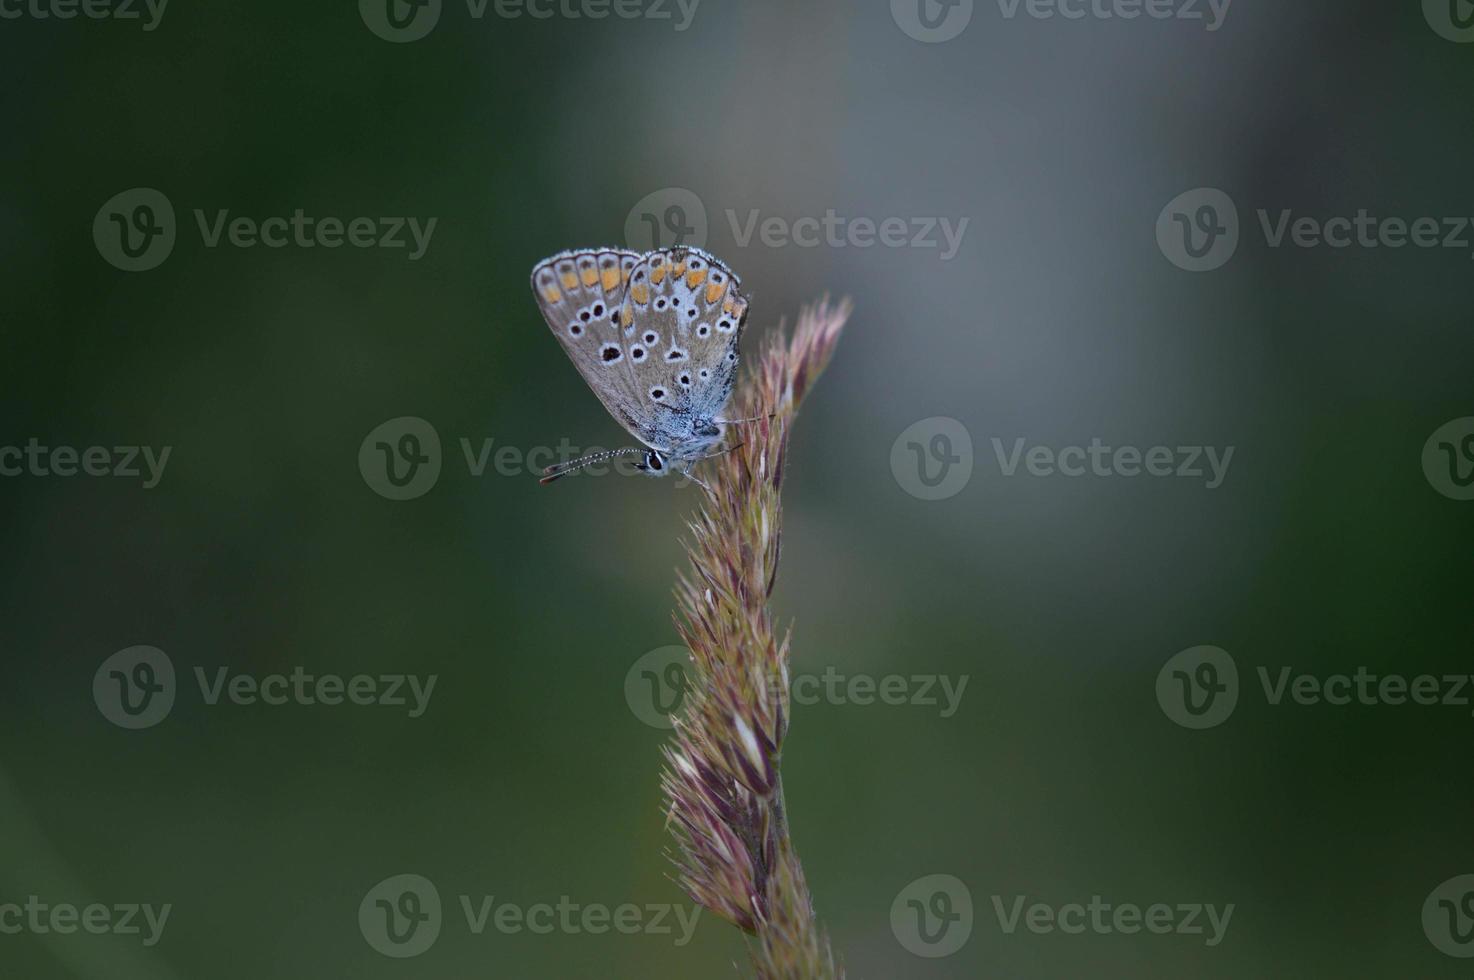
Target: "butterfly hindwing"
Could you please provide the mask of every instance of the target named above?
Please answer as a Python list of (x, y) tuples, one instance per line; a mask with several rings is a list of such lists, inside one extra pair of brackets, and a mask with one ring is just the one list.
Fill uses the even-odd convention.
[(737, 361), (737, 347), (748, 309), (739, 278), (718, 259), (696, 248), (674, 248), (646, 253), (632, 271), (619, 318), (638, 379), (651, 402), (665, 405), (678, 418), (711, 420), (725, 404), (731, 392)]

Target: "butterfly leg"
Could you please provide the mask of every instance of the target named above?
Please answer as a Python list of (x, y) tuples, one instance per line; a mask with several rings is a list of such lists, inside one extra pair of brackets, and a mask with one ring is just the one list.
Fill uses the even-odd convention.
[(709, 493), (715, 494), (711, 487), (692, 472), (688, 470), (683, 475), (688, 479), (699, 485)]

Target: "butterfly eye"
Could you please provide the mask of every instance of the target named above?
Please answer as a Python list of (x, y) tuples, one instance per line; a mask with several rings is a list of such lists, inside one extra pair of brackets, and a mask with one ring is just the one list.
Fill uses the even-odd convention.
[(703, 324), (698, 327), (697, 332), (698, 337), (706, 338), (710, 332), (710, 328), (707, 324)]
[(622, 358), (622, 352), (618, 345), (614, 344), (606, 344), (601, 350), (600, 356), (602, 361), (606, 364), (616, 362)]
[(700, 378), (704, 380), (709, 378), (710, 374), (709, 369), (702, 369), (699, 373)]
[(722, 319), (718, 324), (718, 330), (725, 333), (731, 332), (733, 328), (733, 325), (730, 319)]
[(631, 359), (637, 362), (644, 360), (646, 352), (643, 348), (636, 346), (631, 349), (630, 353)]
[(663, 298), (657, 300), (655, 306), (657, 310), (664, 310), (666, 306), (666, 300)]
[(592, 312), (594, 317), (602, 317), (604, 313), (604, 308), (602, 304), (596, 304), (593, 308)]
[(664, 389), (659, 387), (651, 388), (649, 394), (653, 401), (660, 402), (666, 397), (666, 393)]
[(684, 387), (690, 387), (691, 383), (690, 374), (684, 373), (678, 377), (678, 383)]
[(687, 355), (686, 351), (677, 347), (672, 347), (666, 355), (666, 360), (674, 362), (686, 359)]
[(644, 336), (644, 342), (648, 345), (654, 345), (659, 340), (658, 335), (652, 331), (646, 333)]
[(575, 321), (569, 324), (568, 331), (572, 337), (581, 337), (585, 331), (583, 327), (579, 322)]
[(736, 362), (738, 358), (736, 352), (730, 352), (726, 355), (726, 359), (729, 363), (732, 362)]

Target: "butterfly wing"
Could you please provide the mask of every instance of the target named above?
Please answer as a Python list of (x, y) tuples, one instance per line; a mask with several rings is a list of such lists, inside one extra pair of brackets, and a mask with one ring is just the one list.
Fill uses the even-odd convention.
[(620, 314), (621, 332), (647, 404), (659, 405), (686, 426), (674, 425), (669, 447), (694, 436), (694, 422), (712, 420), (728, 400), (735, 375), (738, 343), (745, 323), (748, 303), (739, 279), (722, 261), (699, 249), (686, 247), (653, 251), (644, 255), (631, 271)]
[(614, 418), (634, 436), (652, 447), (661, 448), (658, 432), (652, 428), (648, 396), (641, 394), (621, 330), (621, 305), (631, 273), (640, 261), (640, 253), (619, 248), (569, 250), (544, 260), (533, 267), (532, 286), (544, 319), (587, 384)]

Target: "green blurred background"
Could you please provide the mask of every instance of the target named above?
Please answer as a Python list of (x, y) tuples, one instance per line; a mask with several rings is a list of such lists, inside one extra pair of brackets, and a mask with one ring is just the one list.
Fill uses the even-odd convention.
[[(642, 198), (683, 187), (705, 206), (708, 246), (745, 279), (754, 309), (746, 345), (821, 293), (853, 296), (857, 313), (794, 432), (777, 612), (795, 621), (795, 672), (968, 676), (956, 714), (921, 705), (799, 705), (783, 760), (793, 829), (821, 915), (853, 977), (1454, 977), (1469, 971), (1425, 936), (1422, 906), (1439, 882), (1473, 871), (1468, 707), (1269, 705), (1254, 672), (1439, 674), (1470, 670), (1473, 503), (1441, 496), (1423, 474), (1423, 443), (1444, 422), (1474, 414), (1471, 249), (1269, 248), (1254, 214), (1474, 216), (1469, 191), (1471, 46), (1440, 37), (1417, 2), (1234, 3), (1216, 31), (1201, 21), (1037, 18), (978, 1), (965, 31), (938, 44), (909, 36), (905, 3), (702, 1), (690, 17), (513, 18), (448, 0), (425, 37), (392, 44), (353, 5), (172, 1), (160, 20), (0, 18), (2, 445), (174, 447), (156, 488), (128, 478), (5, 476), (0, 641), (0, 902), (172, 904), (159, 944), (124, 936), (0, 934), (0, 977), (37, 978), (729, 977), (746, 969), (739, 934), (707, 915), (687, 946), (660, 935), (471, 934), (457, 902), (683, 903), (669, 876), (657, 778), (664, 732), (643, 723), (625, 695), (627, 673), (646, 651), (674, 642), (669, 596), (692, 489), (613, 475), (542, 487), (526, 472), (469, 471), (459, 441), (516, 448), (625, 444), (539, 319), (526, 279), (535, 261), (565, 247), (629, 243)], [(1235, 446), (1226, 480), (1002, 476), (989, 440), (1036, 445)], [(193, 668), (252, 674), (438, 674), (429, 708), (205, 704)], [(1003, 932), (992, 899), (1064, 902), (1235, 904), (1226, 937)], [(437, 218), (428, 250), (205, 247), (193, 215), (286, 216)], [(969, 219), (960, 249), (742, 245), (729, 218), (824, 216)], [(1196, 187), (1222, 188), (1237, 204), (1243, 234), (1234, 258), (1210, 274), (1181, 271), (1159, 251), (1153, 226), (1167, 201)], [(359, 930), (358, 905), (378, 881), (405, 872), (433, 880), (447, 908), (439, 941), (413, 960), (382, 957)], [(143, 643), (166, 651), (180, 677), (173, 712), (145, 731), (114, 726), (93, 701), (93, 675), (114, 652)], [(138, 186), (159, 189), (176, 210), (177, 243), (156, 269), (126, 273), (103, 260), (90, 229), (104, 201)], [(1155, 697), (1158, 672), (1173, 654), (1206, 643), (1230, 652), (1242, 684), (1233, 716), (1201, 732), (1176, 725)], [(366, 434), (401, 415), (426, 419), (443, 443), (440, 479), (424, 496), (397, 502), (374, 492), (356, 462)], [(893, 930), (892, 905), (909, 883), (938, 873), (966, 883), (976, 915), (966, 946), (947, 958), (913, 956)], [(975, 446), (971, 482), (947, 500), (919, 500), (891, 468), (892, 443), (915, 422), (940, 415), (962, 423)]]

